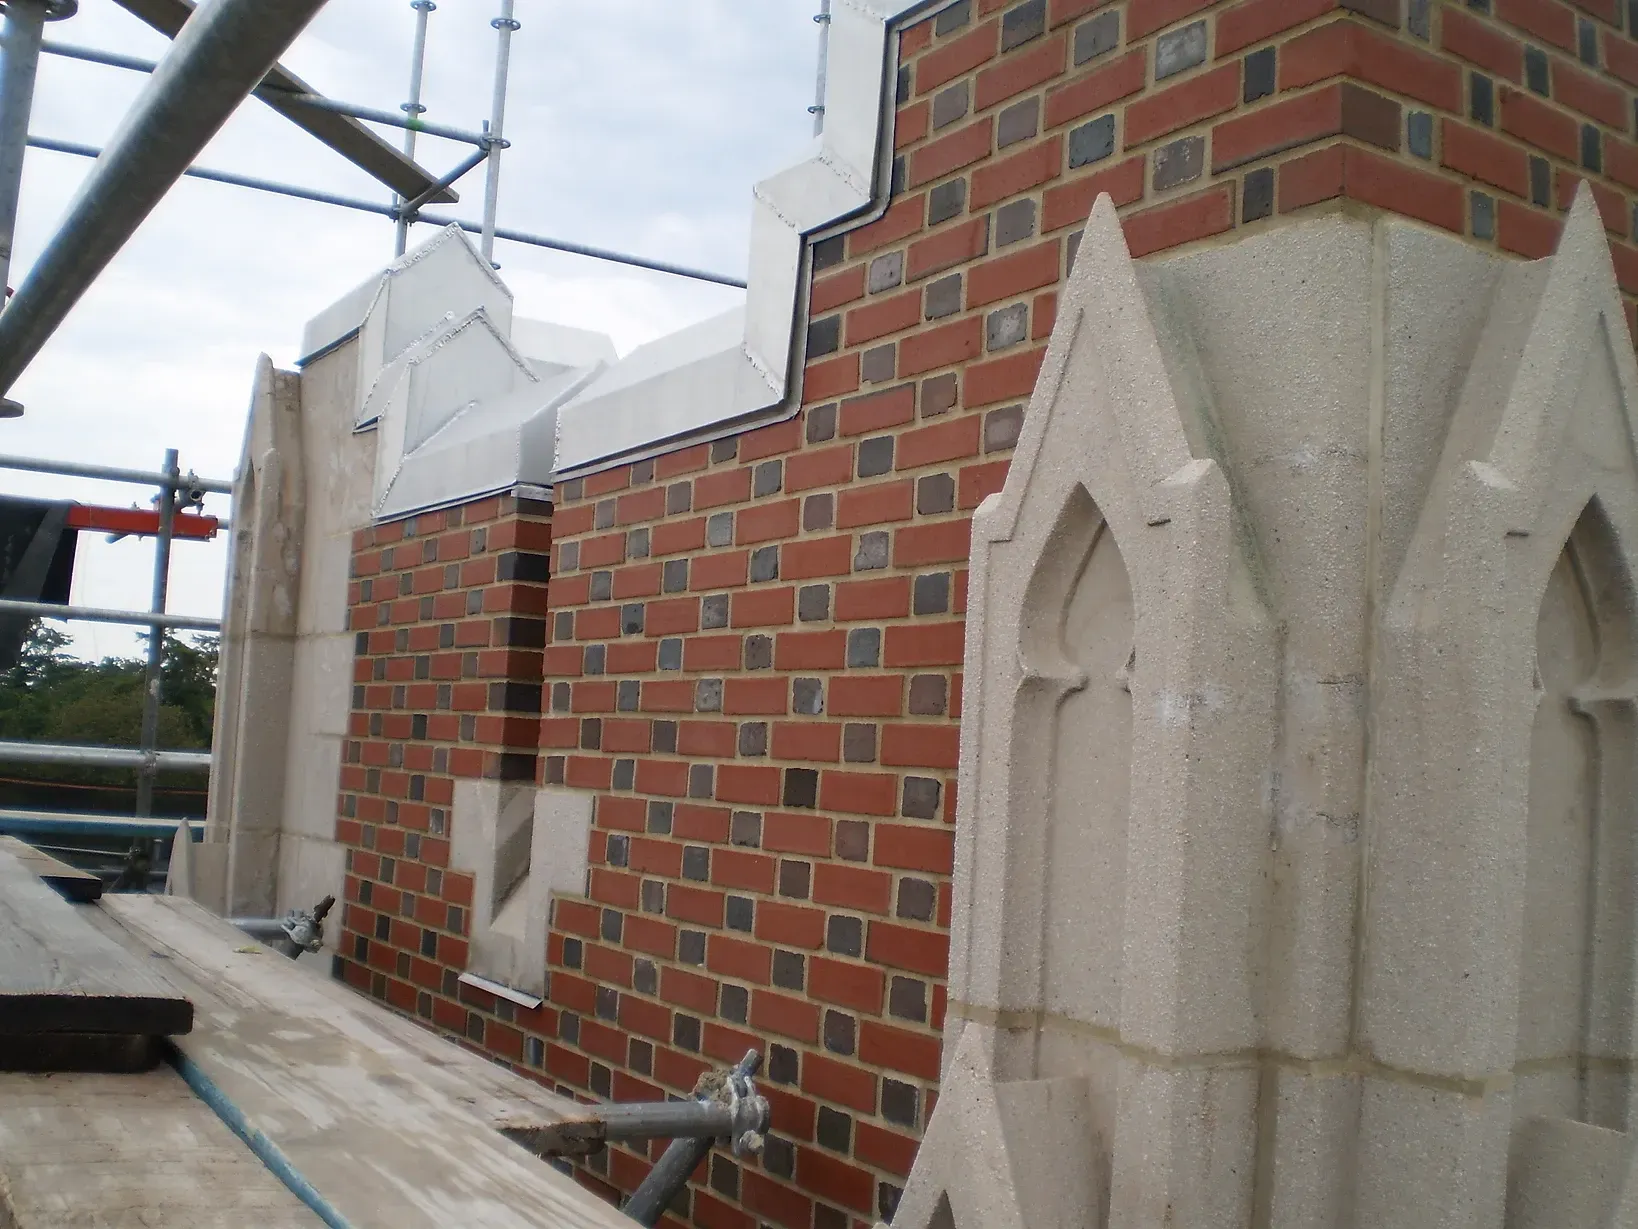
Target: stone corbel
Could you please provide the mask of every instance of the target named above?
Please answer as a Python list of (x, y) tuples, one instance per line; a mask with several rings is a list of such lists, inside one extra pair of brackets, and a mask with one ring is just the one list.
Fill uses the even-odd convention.
[(474, 891), (470, 914), (468, 973), (533, 996), (544, 996), (547, 937), (553, 893), (584, 895), (593, 797), (581, 792), (486, 781), (463, 781), (456, 784), (451, 827), (451, 866), (475, 874)]

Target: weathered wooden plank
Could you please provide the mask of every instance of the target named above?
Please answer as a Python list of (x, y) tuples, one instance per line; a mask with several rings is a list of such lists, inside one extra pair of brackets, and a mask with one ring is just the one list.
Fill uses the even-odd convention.
[(166, 897), (109, 896), (98, 908), (110, 922), (125, 928), (134, 949), (163, 952), (166, 979), (187, 990), (199, 1012), (195, 1031), (176, 1045), (344, 1218), (357, 1225), (390, 1224), (405, 1229), (538, 1229), (629, 1229), (630, 1222), (578, 1185), (500, 1135), (492, 1120), (498, 1106), (530, 1106), (543, 1114), (567, 1105), (542, 1088), (457, 1047), (321, 975), (309, 961), (294, 962), (260, 946), (187, 900)]
[(40, 879), (66, 899), (76, 903), (87, 903), (97, 900), (102, 895), (104, 886), (100, 877), (72, 866), (14, 837), (0, 836), (0, 853), (10, 853)]
[(169, 1229), (313, 1229), (322, 1222), (286, 1189), (168, 1067), (138, 1076), (0, 1075), (0, 1225), (8, 1229), (126, 1229), (131, 1226), (165, 1226)]
[(0, 1069), (6, 1066), (6, 1052), (16, 1048), (9, 1038), (50, 1033), (115, 1034), (130, 1036), (185, 1034), (192, 1026), (193, 1006), (118, 945), (92, 928), (77, 910), (96, 907), (70, 905), (39, 880), (14, 857), (0, 851)]

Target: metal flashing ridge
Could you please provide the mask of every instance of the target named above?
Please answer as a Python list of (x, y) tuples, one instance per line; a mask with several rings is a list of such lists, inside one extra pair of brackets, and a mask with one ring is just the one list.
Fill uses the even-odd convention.
[(555, 455), (527, 443), (521, 473), (537, 482), (565, 479), (792, 416), (800, 406), (812, 243), (879, 218), (889, 204), (898, 28), (907, 20), (946, 7), (950, 0), (837, 0), (832, 10), (823, 130), (809, 159), (756, 185), (754, 189), (748, 288), (744, 307), (641, 347), (597, 378), (558, 411)]

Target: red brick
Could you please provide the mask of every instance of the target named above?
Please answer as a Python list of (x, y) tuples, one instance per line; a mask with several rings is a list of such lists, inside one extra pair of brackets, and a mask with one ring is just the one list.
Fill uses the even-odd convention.
[(669, 886), (666, 896), (666, 915), (678, 921), (719, 927), (723, 925), (725, 900), (723, 892), (698, 888), (676, 882)]
[(693, 503), (695, 510), (703, 510), (748, 500), (751, 488), (751, 471), (749, 467), (739, 467), (702, 476), (694, 481)]
[(583, 488), (585, 496), (589, 498), (611, 493), (629, 487), (630, 477), (630, 465), (623, 465), (588, 475), (584, 480)]
[[(883, 392), (851, 399), (843, 403), (840, 410), (839, 429), (842, 436), (878, 433), (889, 428), (912, 422), (915, 415), (915, 387), (910, 383)], [(917, 317), (919, 320), (919, 292), (912, 292), (908, 297), (918, 301)]]
[(822, 670), (841, 669), (845, 663), (846, 633), (839, 629), (811, 632), (786, 632), (778, 635), (775, 645), (774, 669), (781, 671)]
[(1342, 131), (1342, 87), (1334, 86), (1298, 95), (1223, 121), (1212, 130), (1212, 170), (1215, 174), (1271, 154), (1332, 136)]
[(820, 792), (820, 806), (826, 810), (848, 814), (885, 816), (897, 814), (897, 775), (828, 770), (821, 773)]
[(799, 415), (747, 432), (739, 437), (737, 455), (743, 464), (791, 452), (801, 446), (803, 425)]
[(1222, 233), (1232, 227), (1234, 214), (1234, 193), (1232, 184), (1226, 184), (1130, 215), (1122, 221), (1130, 254), (1135, 258), (1198, 239)]
[[(679, 761), (639, 760), (636, 769), (636, 787), (639, 792), (659, 794), (672, 797), (681, 797), (687, 790), (687, 765)], [(604, 759), (594, 762), (612, 766), (611, 761)], [(610, 788), (606, 782), (601, 788)]]
[(965, 520), (950, 521), (912, 526), (899, 530), (895, 536), (893, 555), (893, 562), (895, 567), (914, 567), (926, 564), (964, 560), (968, 558), (970, 542), (970, 524)]
[(1012, 254), (995, 258), (975, 266), (968, 272), (967, 305), (969, 309), (1012, 298), (1058, 282), (1061, 270), (1061, 242), (1055, 238)]
[(1610, 73), (1632, 85), (1638, 85), (1638, 43), (1608, 31), (1604, 31), (1604, 40), (1605, 65)]
[(793, 537), (800, 531), (800, 501), (795, 499), (757, 504), (739, 511), (735, 520), (735, 544), (749, 545)]
[[(967, 367), (962, 402), (969, 408), (985, 406), (1006, 400), (1026, 399), (1033, 391), (1045, 353), (1044, 346)], [(977, 455), (974, 449), (965, 456)]]
[(1083, 116), (1106, 109), (1113, 103), (1142, 91), (1146, 82), (1147, 63), (1145, 49), (1137, 47), (1115, 61), (1101, 66), (1060, 88), (1049, 92), (1046, 102), (1044, 128), (1057, 128)]
[(1285, 213), (1340, 196), (1344, 190), (1345, 174), (1344, 157), (1348, 147), (1336, 145), (1285, 162), (1280, 166), (1278, 176), (1278, 211)]
[(915, 83), (917, 96), (924, 95), (944, 84), (977, 68), (993, 57), (999, 49), (999, 23), (991, 21), (932, 50), (918, 60), (915, 67)]
[(930, 17), (903, 30), (900, 35), (899, 53), (902, 61), (907, 61), (932, 43), (934, 31), (934, 19)]
[(917, 1141), (881, 1128), (870, 1122), (858, 1121), (854, 1129), (854, 1156), (862, 1163), (901, 1177), (909, 1175), (918, 1146)]
[(849, 481), (853, 471), (853, 451), (851, 445), (842, 445), (826, 449), (808, 450), (795, 454), (785, 462), (785, 490), (795, 493), (819, 487), (842, 485)]
[(772, 733), (771, 753), (776, 759), (806, 762), (834, 763), (840, 761), (840, 744), (841, 728), (834, 724), (801, 722), (797, 723), (775, 723)]
[(665, 1042), (671, 1037), (671, 1011), (662, 1005), (649, 1002), (632, 995), (621, 995), (618, 1021), (622, 1029)]
[(977, 211), (1002, 200), (1031, 190), (1055, 179), (1061, 174), (1063, 165), (1062, 138), (1056, 134), (1047, 140), (980, 168), (973, 173), (968, 206)]
[(1191, 78), (1177, 85), (1145, 96), (1127, 106), (1124, 124), (1124, 148), (1129, 149), (1234, 108), (1240, 102), (1240, 64), (1236, 61)]
[(854, 346), (913, 327), (921, 322), (921, 294), (919, 290), (909, 290), (900, 294), (876, 299), (847, 313), (845, 324), (845, 345)]
[(1002, 460), (964, 467), (958, 477), (958, 508), (968, 512), (977, 507), (984, 498), (1003, 489), (1010, 461)]
[(710, 936), (707, 949), (707, 967), (713, 972), (723, 976), (765, 984), (770, 980), (772, 949), (765, 946), (719, 934)]
[(1638, 250), (1621, 243), (1611, 243), (1610, 248), (1618, 283), (1626, 294), (1638, 293)]
[(1391, 159), (1356, 149), (1349, 149), (1345, 155), (1346, 189), (1349, 198), (1404, 214), (1460, 234), (1465, 230), (1464, 192), (1462, 186)]
[(641, 874), (652, 874), (675, 878), (681, 874), (682, 847), (671, 841), (662, 841), (634, 835), (630, 840), (628, 866), (631, 871)]
[(623, 526), (660, 518), (665, 513), (665, 491), (663, 487), (654, 487), (644, 491), (623, 495), (618, 498), (616, 512), (616, 523)]
[[(711, 860), (711, 882), (719, 886), (769, 894), (773, 893), (776, 868), (775, 860), (766, 854), (738, 849), (719, 849), (713, 852)], [(679, 873), (681, 863), (679, 846), (678, 870), (672, 877)]]
[(952, 227), (942, 228), (935, 234), (916, 241), (909, 246), (905, 279), (912, 282), (979, 257), (987, 253), (989, 237), (989, 218), (983, 215)]
[(693, 636), (684, 642), (684, 669), (693, 672), (705, 672), (740, 669), (742, 660), (742, 637), (736, 635)]
[(842, 1063), (819, 1054), (811, 1053), (804, 1057), (802, 1064), (802, 1088), (804, 1092), (827, 1101), (853, 1108), (867, 1114), (874, 1114), (876, 1109), (876, 1076), (849, 1064)]
[(884, 650), (884, 664), (890, 667), (959, 666), (963, 662), (964, 644), (964, 622), (932, 625), (900, 625), (887, 628)]
[(1131, 0), (1128, 6), (1126, 36), (1129, 41), (1135, 41), (1166, 26), (1171, 25), (1210, 7), (1213, 0)]
[(851, 571), (853, 544), (849, 535), (818, 539), (805, 539), (786, 543), (781, 550), (781, 576), (790, 581), (846, 575)]
[(795, 590), (789, 586), (781, 588), (760, 588), (732, 594), (730, 624), (736, 628), (764, 627), (789, 625), (794, 620), (795, 606)]
[(1498, 203), (1497, 224), (1497, 242), (1502, 249), (1536, 260), (1550, 255), (1556, 250), (1562, 219), (1504, 199)]
[[(979, 452), (982, 421), (978, 415), (965, 415), (907, 432), (899, 438), (896, 451), (896, 469), (909, 470), (949, 460), (974, 456)], [(905, 508), (908, 513), (911, 484), (905, 481)], [(979, 369), (969, 367), (969, 381), (972, 372)]]
[(949, 935), (934, 931), (917, 930), (883, 921), (871, 921), (869, 927), (866, 952), (868, 960), (890, 967), (943, 978), (947, 974)]
[(612, 591), (615, 600), (634, 597), (656, 596), (660, 593), (661, 579), (661, 568), (659, 564), (646, 564), (619, 569), (615, 572)]
[(1520, 197), (1529, 195), (1529, 171), (1527, 155), (1521, 147), (1501, 139), (1484, 130), (1468, 126), (1446, 117), (1442, 122), (1442, 162), (1444, 166), (1478, 181), (1496, 187)]
[(765, 816), (763, 827), (763, 848), (771, 852), (794, 853), (827, 858), (831, 851), (831, 822), (828, 817), (808, 812), (775, 812)]
[(910, 187), (917, 187), (942, 178), (989, 156), (993, 146), (993, 117), (985, 117), (936, 139), (913, 152), (909, 158), (908, 181)]
[(1504, 22), (1573, 54), (1576, 50), (1575, 19), (1571, 9), (1557, 0), (1496, 0), (1495, 14)]
[(662, 522), (651, 529), (650, 552), (657, 557), (704, 549), (706, 541), (706, 517), (696, 517), (680, 521)]
[(1563, 211), (1568, 211), (1572, 204), (1577, 190), (1582, 182), (1588, 182), (1605, 228), (1607, 232), (1623, 237), (1628, 235), (1629, 220), (1626, 200), (1623, 196), (1599, 183), (1582, 180), (1577, 173), (1559, 169), (1556, 173), (1555, 191), (1558, 208)]
[(1600, 80), (1595, 76), (1561, 61), (1555, 61), (1551, 68), (1553, 97), (1558, 102), (1624, 134), (1631, 130), (1631, 96), (1618, 87)]
[(907, 825), (877, 824), (874, 837), (874, 863), (879, 866), (924, 873), (951, 874), (953, 867), (953, 832), (947, 827), (926, 827)]
[(1460, 112), (1462, 108), (1462, 73), (1459, 66), (1346, 18), (1320, 27), (1293, 39), (1279, 52), (1279, 81), (1281, 90), (1295, 89), (1337, 76), (1346, 76), (1416, 99), (1443, 110)]
[(839, 622), (906, 617), (910, 612), (910, 580), (906, 577), (885, 577), (877, 579), (839, 583), (835, 590), (833, 616)]
[(893, 130), (895, 151), (899, 151), (924, 139), (930, 130), (931, 110), (930, 105), (926, 100), (899, 109), (896, 114)]
[(749, 552), (742, 549), (698, 556), (691, 561), (689, 578), (690, 588), (698, 592), (743, 586), (748, 582)]
[(913, 483), (907, 480), (846, 488), (837, 493), (835, 514), (836, 528), (843, 529), (909, 520), (913, 514)]
[[(687, 756), (731, 758), (736, 754), (737, 726), (734, 722), (713, 722), (686, 721), (678, 723), (678, 754)], [(735, 656), (730, 665), (704, 668), (739, 669), (737, 646)], [(605, 746), (603, 750), (612, 750)]]
[(865, 297), (866, 267), (861, 264), (830, 276), (814, 280), (810, 300), (810, 311), (813, 316), (820, 316), (838, 307)]
[(1050, 0), (1049, 11), (1049, 25), (1054, 28), (1105, 5), (1110, 0)]
[(1066, 65), (1067, 38), (1062, 34), (1032, 46), (1027, 50), (1005, 56), (999, 63), (979, 73), (974, 88), (974, 109), (980, 111), (1034, 88), (1062, 74)]
[(1098, 196), (1107, 193), (1118, 208), (1140, 200), (1144, 192), (1146, 158), (1141, 153), (1107, 169), (1054, 186), (1044, 194), (1042, 210), (1042, 232), (1049, 233), (1066, 226), (1080, 226), (1085, 223)]
[(655, 478), (662, 480), (700, 471), (707, 467), (709, 460), (709, 445), (700, 444), (661, 455), (655, 459)]
[(699, 621), (699, 600), (695, 597), (651, 602), (646, 605), (645, 618), (645, 635), (658, 636), (698, 630)]
[(983, 319), (974, 316), (909, 336), (900, 343), (899, 366), (900, 375), (906, 377), (963, 362), (983, 352)]
[[(813, 1200), (786, 1184), (773, 1179), (752, 1168), (742, 1168), (741, 1173), (741, 1202), (764, 1220), (781, 1225), (805, 1225), (810, 1223), (814, 1214)], [(742, 1055), (747, 1047), (742, 1042), (735, 1051)], [(754, 1043), (760, 1044), (760, 1038), (751, 1037)]]
[(762, 678), (731, 678), (724, 681), (723, 713), (733, 715), (784, 715), (788, 709), (789, 680), (782, 677)]
[(750, 1025), (760, 1033), (769, 1033), (813, 1044), (817, 1042), (819, 1029), (819, 1010), (816, 1004), (768, 990), (758, 989), (752, 993)]
[(804, 370), (803, 383), (803, 404), (825, 401), (856, 391), (860, 386), (859, 355), (855, 353), (817, 362), (809, 362)]
[(878, 1014), (882, 1010), (885, 978), (881, 971), (867, 965), (844, 962), (816, 955), (809, 962), (808, 991), (811, 996), (825, 1003)]
[(923, 193), (897, 199), (876, 221), (848, 233), (847, 242), (849, 256), (858, 257), (891, 245), (921, 230), (926, 210), (926, 199)]
[(947, 724), (917, 724), (913, 725), (891, 725), (883, 727), (880, 762), (885, 766), (934, 767), (953, 769), (957, 766), (959, 731), (958, 726)]
[(788, 947), (817, 950), (824, 945), (825, 913), (821, 909), (784, 903), (779, 901), (766, 900), (759, 902), (756, 915), (756, 937), (762, 941)]
[(761, 765), (723, 764), (716, 767), (716, 793), (717, 800), (725, 802), (766, 805), (778, 803), (780, 791), (780, 772), (777, 768)]
[(873, 716), (897, 716), (902, 713), (904, 684), (901, 677), (893, 675), (860, 675), (838, 677), (830, 681), (827, 707), (830, 715), (838, 717)]
[(1216, 20), (1215, 57), (1220, 58), (1308, 22), (1336, 8), (1336, 0), (1249, 0), (1220, 12)]
[(1487, 71), (1493, 75), (1517, 84), (1522, 82), (1523, 66), (1523, 48), (1521, 43), (1480, 18), (1471, 15), (1461, 8), (1446, 7), (1441, 10), (1441, 45), (1443, 49)]

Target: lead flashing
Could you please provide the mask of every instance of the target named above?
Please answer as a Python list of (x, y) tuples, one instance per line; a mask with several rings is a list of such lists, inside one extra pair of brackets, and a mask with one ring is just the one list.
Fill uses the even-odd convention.
[[(755, 186), (748, 288), (738, 337), (723, 337), (731, 313), (646, 346), (596, 380), (558, 412), (555, 464), (533, 448), (524, 454), (522, 472), (536, 483), (563, 480), (795, 415), (800, 406), (813, 242), (866, 223), (883, 214), (889, 202), (898, 30), (907, 20), (948, 6), (949, 0), (837, 0), (832, 11), (824, 131), (807, 160)], [(649, 350), (638, 372), (625, 369)]]

